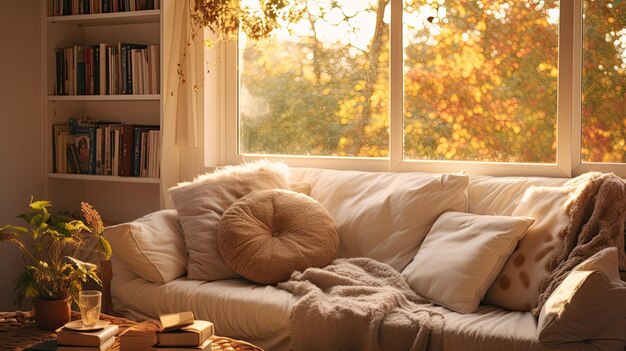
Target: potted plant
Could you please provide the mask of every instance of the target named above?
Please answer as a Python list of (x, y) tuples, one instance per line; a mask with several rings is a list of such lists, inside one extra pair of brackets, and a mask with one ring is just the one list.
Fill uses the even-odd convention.
[(98, 212), (86, 203), (81, 203), (81, 210), (85, 221), (59, 214), (51, 215), (52, 204), (48, 201), (35, 201), (31, 200), (27, 212), (18, 216), (28, 223), (27, 227), (6, 225), (0, 229), (0, 241), (12, 242), (17, 245), (22, 253), (25, 262), (24, 269), (17, 281), (16, 289), (19, 299), (23, 297), (32, 298), (35, 315), (35, 320), (41, 329), (53, 330), (70, 321), (70, 309), (72, 298), (76, 300), (83, 283), (91, 279), (101, 285), (95, 264), (84, 262), (74, 257), (79, 248), (90, 248), (102, 254), (108, 260), (112, 254), (111, 246), (103, 236), (104, 226)]

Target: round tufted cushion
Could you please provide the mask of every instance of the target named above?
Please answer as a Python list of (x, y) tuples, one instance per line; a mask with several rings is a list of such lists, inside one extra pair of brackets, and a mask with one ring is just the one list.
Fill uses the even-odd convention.
[(306, 195), (287, 190), (275, 189), (254, 192), (245, 196), (234, 203), (224, 212), (218, 231), (218, 241), (221, 254), (226, 264), (234, 271), (254, 282), (265, 284), (273, 284), (288, 280), (292, 272), (301, 271), (310, 267), (323, 267), (335, 259), (338, 251), (339, 239), (334, 219), (320, 203)]

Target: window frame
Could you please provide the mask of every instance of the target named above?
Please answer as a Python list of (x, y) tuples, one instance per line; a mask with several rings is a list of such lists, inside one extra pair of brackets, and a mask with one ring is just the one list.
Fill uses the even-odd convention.
[(559, 23), (559, 51), (558, 62), (559, 68), (557, 102), (557, 143), (556, 164), (534, 163), (510, 163), (466, 161), (412, 160), (404, 159), (403, 146), (403, 64), (402, 27), (403, 0), (391, 0), (390, 49), (390, 66), (400, 68), (390, 70), (390, 136), (389, 143), (390, 153), (388, 158), (374, 158), (244, 154), (239, 153), (238, 96), (239, 81), (238, 66), (238, 46), (236, 42), (224, 42), (217, 48), (215, 56), (219, 64), (215, 78), (206, 81), (205, 98), (211, 101), (212, 111), (206, 112), (205, 136), (214, 141), (205, 143), (205, 166), (232, 164), (261, 159), (281, 160), (294, 167), (306, 167), (361, 170), (367, 171), (422, 172), (456, 172), (465, 170), (473, 174), (500, 176), (539, 176), (568, 178), (590, 171), (612, 172), (626, 178), (626, 163), (592, 163), (582, 162), (581, 155), (582, 126), (581, 97), (583, 0), (561, 0)]

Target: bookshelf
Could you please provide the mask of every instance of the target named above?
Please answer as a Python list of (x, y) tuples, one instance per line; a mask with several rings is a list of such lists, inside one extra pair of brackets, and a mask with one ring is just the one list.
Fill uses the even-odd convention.
[[(74, 119), (88, 116), (96, 120), (122, 124), (162, 126), (162, 92), (155, 94), (122, 94), (72, 95), (72, 91), (64, 95), (57, 95), (57, 48), (74, 47), (78, 46), (87, 47), (103, 43), (114, 46), (120, 43), (129, 43), (147, 45), (159, 45), (159, 62), (163, 62), (162, 43), (162, 24), (161, 9), (155, 9), (119, 12), (54, 16), (49, 16), (48, 7), (44, 5), (43, 12), (44, 38), (43, 42), (46, 64), (44, 69), (45, 85), (45, 132), (44, 149), (46, 176), (46, 195), (55, 204), (55, 208), (76, 213), (82, 201), (90, 202), (99, 212), (107, 223), (118, 223), (132, 220), (160, 208), (162, 194), (159, 177), (139, 177), (95, 174), (74, 174), (57, 172), (54, 153), (56, 142), (52, 126), (69, 123), (70, 119)], [(160, 136), (156, 143), (161, 144)], [(159, 68), (161, 78), (163, 69)], [(53, 0), (47, 0), (48, 6)]]

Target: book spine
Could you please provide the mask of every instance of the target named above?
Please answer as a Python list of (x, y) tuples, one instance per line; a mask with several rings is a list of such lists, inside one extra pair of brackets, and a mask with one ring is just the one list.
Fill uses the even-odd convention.
[(140, 161), (141, 139), (141, 128), (135, 128), (133, 134), (133, 148), (132, 163), (131, 176), (135, 177), (139, 177), (140, 173)]
[(131, 176), (132, 163), (133, 143), (134, 125), (124, 125), (122, 131), (121, 159), (120, 164), (120, 176)]
[(132, 51), (129, 45), (126, 45), (125, 56), (126, 54), (126, 72), (125, 70), (126, 84), (127, 89), (126, 92), (128, 94), (133, 94), (133, 81), (132, 68), (133, 64), (132, 59)]

